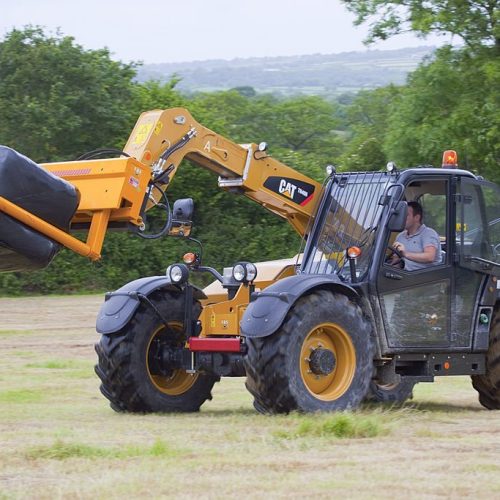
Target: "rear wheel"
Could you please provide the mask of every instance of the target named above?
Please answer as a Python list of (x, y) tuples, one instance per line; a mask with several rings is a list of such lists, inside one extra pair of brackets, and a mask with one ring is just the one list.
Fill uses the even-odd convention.
[[(206, 374), (191, 374), (182, 369), (166, 365), (162, 359), (162, 352), (167, 348), (172, 350), (182, 348), (186, 340), (183, 333), (184, 307), (184, 299), (182, 295), (166, 292), (162, 294), (158, 292), (150, 298), (167, 322), (166, 326), (151, 307), (141, 304), (128, 324), (119, 331), (111, 335), (103, 335), (96, 347), (99, 362), (94, 369), (102, 382), (100, 389), (104, 396), (110, 400), (111, 407), (117, 411), (144, 412), (188, 412), (197, 411), (206, 400), (211, 398), (211, 390), (218, 377)], [(199, 315), (200, 306), (197, 302), (193, 304), (195, 318)]]
[(416, 383), (403, 379), (399, 383), (389, 384), (380, 384), (375, 380), (371, 380), (369, 391), (366, 400), (371, 402), (384, 403), (401, 403), (413, 397), (413, 389)]
[(321, 290), (300, 299), (288, 313), (280, 329), (269, 337), (247, 339), (248, 351), (245, 361), (247, 376), (246, 386), (255, 398), (254, 407), (262, 413), (285, 413), (295, 410), (306, 412), (343, 410), (357, 407), (367, 393), (372, 373), (372, 346), (369, 324), (364, 318), (360, 309), (345, 296)]
[(473, 386), (479, 392), (479, 402), (486, 408), (491, 410), (500, 409), (500, 302), (497, 302), (493, 312), (489, 341), (489, 347), (486, 356), (486, 373), (483, 375), (475, 375), (471, 377)]

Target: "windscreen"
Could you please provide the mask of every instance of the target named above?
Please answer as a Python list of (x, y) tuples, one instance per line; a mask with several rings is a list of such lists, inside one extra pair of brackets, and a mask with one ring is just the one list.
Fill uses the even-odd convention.
[(356, 280), (362, 279), (367, 272), (371, 257), (373, 244), (383, 207), (381, 202), (390, 178), (386, 175), (379, 172), (368, 172), (355, 174), (337, 175), (332, 183), (329, 194), (309, 244), (306, 248), (301, 272), (315, 274), (326, 274), (337, 273), (343, 281), (352, 281), (351, 271), (345, 251), (350, 247), (356, 246), (361, 250), (361, 254), (356, 260)]

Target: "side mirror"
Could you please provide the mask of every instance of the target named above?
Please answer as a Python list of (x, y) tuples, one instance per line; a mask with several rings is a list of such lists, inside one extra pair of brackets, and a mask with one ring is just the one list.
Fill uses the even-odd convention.
[(194, 210), (194, 201), (190, 198), (175, 200), (172, 211), (172, 224), (169, 232), (169, 236), (186, 237), (190, 235), (192, 227), (192, 217)]
[(408, 206), (406, 201), (399, 201), (396, 205), (391, 214), (388, 221), (388, 229), (392, 232), (400, 232), (404, 230), (406, 225), (407, 209)]

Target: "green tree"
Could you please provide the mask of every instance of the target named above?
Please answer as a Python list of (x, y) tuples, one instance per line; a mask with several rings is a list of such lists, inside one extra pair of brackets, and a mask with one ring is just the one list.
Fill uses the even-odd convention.
[(151, 80), (144, 83), (135, 85), (132, 89), (133, 96), (129, 106), (130, 112), (136, 119), (142, 112), (154, 109), (165, 109), (175, 107), (185, 107), (187, 102), (185, 98), (180, 95), (175, 89), (176, 85), (180, 80), (174, 75), (169, 82), (163, 83), (159, 81)]
[[(135, 70), (133, 65), (126, 65), (112, 60), (107, 50), (88, 51), (75, 44), (73, 38), (60, 35), (48, 37), (40, 27), (11, 31), (0, 44), (0, 142), (16, 149), (37, 161), (71, 160), (83, 152), (101, 147), (112, 147), (122, 148), (140, 112), (155, 108), (166, 108), (185, 104), (183, 100), (175, 90), (176, 78), (165, 84), (151, 82), (141, 85), (134, 82)], [(169, 261), (177, 260), (177, 244), (165, 245), (164, 241), (144, 241), (132, 234), (108, 234), (104, 247), (102, 263), (93, 264), (67, 250), (62, 250), (48, 269), (36, 272), (0, 275), (0, 286), (3, 292), (18, 293), (37, 293), (98, 290), (113, 288), (140, 276), (162, 272)]]
[(457, 149), (460, 165), (500, 183), (500, 173), (498, 167), (500, 160), (500, 98), (498, 90), (500, 86), (500, 58), (490, 57), (486, 48), (481, 56), (471, 54), (467, 51), (453, 51), (449, 47), (439, 51), (435, 59), (422, 66), (412, 74), (407, 85), (401, 92), (393, 106), (385, 139), (384, 149), (389, 156), (403, 166), (419, 163), (428, 163), (440, 166), (442, 150)]
[(351, 137), (342, 155), (340, 163), (344, 170), (362, 171), (367, 170), (379, 170), (384, 167), (389, 159), (386, 154), (383, 147), (387, 130), (387, 124), (390, 114), (390, 109), (399, 91), (398, 87), (391, 85), (390, 86), (369, 91), (361, 91), (347, 108), (346, 115), (347, 122), (349, 126)]
[[(460, 0), (446, 0), (418, 2), (413, 0), (388, 1), (384, 0), (356, 0), (344, 2), (349, 10), (357, 15), (356, 24), (371, 22), (368, 43), (410, 30), (423, 37), (430, 33), (448, 34), (461, 38), (465, 45), (459, 49), (453, 49), (449, 46), (439, 49), (433, 58), (427, 60), (409, 77), (408, 81), (387, 109), (386, 132), (380, 135), (381, 152), (403, 166), (425, 163), (440, 165), (442, 150), (452, 148), (458, 150), (461, 165), (500, 182), (498, 167), (500, 156), (500, 100), (498, 90), (500, 83), (500, 6), (497, 0), (468, 1)], [(353, 126), (356, 133), (349, 148), (354, 150), (357, 144), (365, 145), (364, 138), (369, 128)]]
[(133, 96), (135, 70), (133, 65), (126, 65), (112, 60), (107, 49), (95, 50), (85, 50), (74, 42), (72, 37), (59, 35), (47, 36), (41, 28), (28, 27), (22, 30), (13, 29), (0, 44), (0, 142), (19, 150), (39, 162), (70, 159), (86, 151), (100, 147), (121, 146), (134, 120), (130, 104)]
[(294, 98), (280, 102), (276, 107), (274, 112), (277, 117), (275, 124), (277, 131), (281, 138), (281, 142), (283, 147), (296, 151), (303, 150), (310, 150), (323, 140), (328, 140), (330, 133), (335, 129), (337, 124), (334, 118), (334, 113), (332, 105), (320, 97), (314, 96), (309, 97), (300, 97)]
[(386, 39), (394, 35), (408, 31), (412, 31), (423, 37), (431, 33), (446, 34), (456, 36), (462, 39), (466, 46), (472, 48), (484, 46), (495, 46), (497, 53), (500, 52), (500, 8), (498, 0), (440, 0), (428, 1), (406, 0), (342, 0), (346, 7), (357, 16), (355, 23), (357, 25), (370, 21), (370, 30), (367, 42)]

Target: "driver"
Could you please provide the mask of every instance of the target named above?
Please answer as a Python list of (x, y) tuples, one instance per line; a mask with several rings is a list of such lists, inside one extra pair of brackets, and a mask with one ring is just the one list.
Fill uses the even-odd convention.
[[(400, 252), (404, 260), (404, 269), (408, 271), (412, 271), (425, 268), (430, 265), (435, 265), (441, 263), (440, 241), (437, 232), (433, 229), (428, 227), (423, 224), (423, 212), (422, 207), (418, 202), (412, 201), (408, 203), (408, 210), (405, 228), (406, 229), (397, 236), (393, 247)], [(399, 256), (394, 255), (391, 264), (396, 264), (400, 262)]]

